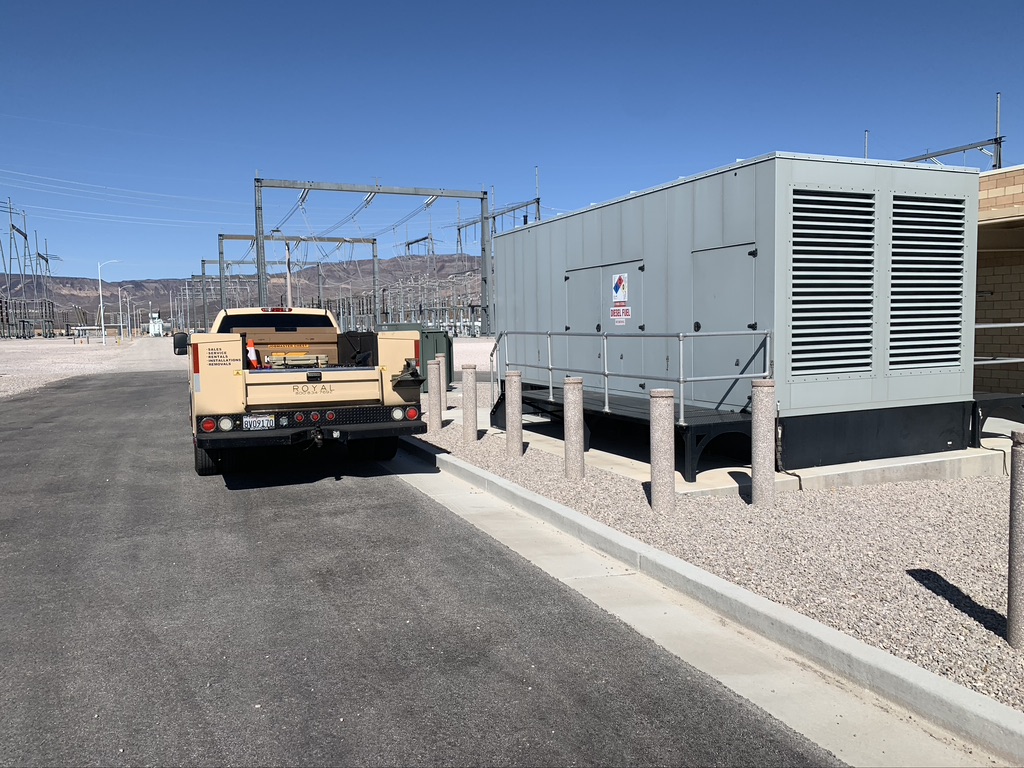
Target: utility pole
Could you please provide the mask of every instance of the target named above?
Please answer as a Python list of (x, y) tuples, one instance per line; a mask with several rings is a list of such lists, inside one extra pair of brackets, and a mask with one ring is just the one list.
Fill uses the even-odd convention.
[(101, 272), (102, 266), (112, 263), (117, 263), (118, 260), (109, 260), (98, 264), (97, 270), (98, 276), (99, 300), (99, 324), (102, 340), (102, 344), (106, 346), (106, 336), (104, 318), (103, 296)]
[(286, 261), (285, 259), (286, 275), (286, 293), (287, 307), (292, 307), (293, 305), (291, 273), (291, 261), (290, 242), (285, 239)]

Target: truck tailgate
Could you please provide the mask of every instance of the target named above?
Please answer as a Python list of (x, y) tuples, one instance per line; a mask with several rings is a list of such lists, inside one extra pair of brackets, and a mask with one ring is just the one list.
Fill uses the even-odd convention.
[(379, 371), (375, 368), (353, 368), (349, 369), (319, 369), (314, 371), (304, 370), (246, 370), (246, 399), (248, 407), (281, 406), (300, 408), (320, 404), (343, 404), (382, 403), (382, 385)]

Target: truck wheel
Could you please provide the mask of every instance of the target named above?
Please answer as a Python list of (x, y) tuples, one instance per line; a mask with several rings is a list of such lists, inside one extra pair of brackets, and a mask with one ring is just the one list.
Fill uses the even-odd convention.
[(383, 437), (361, 440), (350, 444), (350, 450), (361, 458), (371, 461), (386, 461), (392, 459), (396, 455), (399, 443), (398, 437)]
[(197, 447), (194, 447), (195, 455), (195, 470), (198, 476), (209, 476), (219, 474), (219, 467), (216, 461), (207, 450)]

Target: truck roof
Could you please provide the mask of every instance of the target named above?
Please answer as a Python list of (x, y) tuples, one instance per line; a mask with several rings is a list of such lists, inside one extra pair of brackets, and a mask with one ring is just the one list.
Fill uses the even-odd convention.
[(256, 328), (280, 328), (300, 326), (307, 327), (338, 328), (332, 313), (324, 309), (299, 307), (292, 308), (280, 307), (239, 307), (222, 309), (215, 318), (211, 327), (218, 332), (231, 332), (235, 327)]
[(221, 310), (224, 314), (230, 315), (235, 314), (270, 313), (286, 313), (316, 315), (324, 315), (328, 313), (327, 309), (311, 307), (234, 307)]

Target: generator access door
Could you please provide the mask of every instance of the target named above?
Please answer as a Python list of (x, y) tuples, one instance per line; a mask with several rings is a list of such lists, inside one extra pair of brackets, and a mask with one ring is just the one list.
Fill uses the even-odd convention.
[[(566, 285), (567, 330), (574, 335), (568, 339), (567, 355), (572, 362), (570, 368), (589, 372), (568, 374), (583, 377), (585, 388), (603, 390), (605, 385), (603, 373), (607, 370), (609, 392), (644, 395), (638, 380), (617, 375), (622, 373), (641, 374), (643, 362), (643, 340), (632, 337), (621, 337), (621, 334), (635, 334), (643, 323), (643, 260), (632, 260), (566, 271)], [(607, 337), (606, 344), (601, 337)]]
[[(760, 349), (760, 340), (751, 335), (701, 338), (700, 334), (731, 331), (751, 331), (755, 322), (754, 285), (756, 264), (755, 245), (751, 243), (692, 252), (692, 282), (693, 331), (699, 335), (690, 339), (683, 349), (687, 357), (686, 378), (751, 373), (763, 370), (764, 359)], [(724, 410), (736, 410), (748, 406), (751, 387), (748, 379), (726, 379), (717, 381), (697, 382), (686, 385), (687, 401), (699, 406)]]

